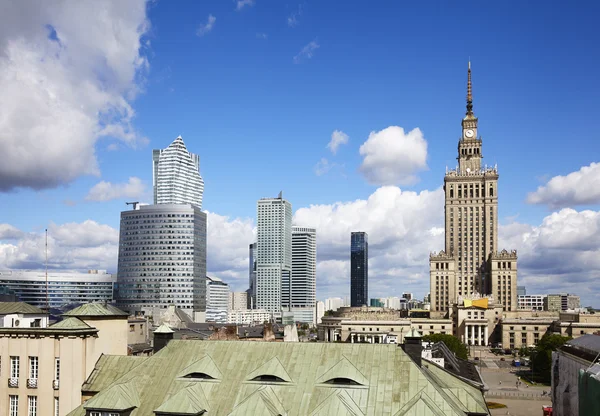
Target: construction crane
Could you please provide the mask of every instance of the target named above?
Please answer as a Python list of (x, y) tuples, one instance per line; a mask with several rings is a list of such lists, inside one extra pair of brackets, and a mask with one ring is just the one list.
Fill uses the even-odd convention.
[(137, 206), (139, 205), (139, 202), (137, 201), (133, 202), (126, 202), (126, 205), (133, 205), (133, 210), (137, 210)]

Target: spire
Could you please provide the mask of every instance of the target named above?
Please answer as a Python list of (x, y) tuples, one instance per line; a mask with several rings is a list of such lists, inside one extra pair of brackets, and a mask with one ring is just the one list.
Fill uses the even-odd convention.
[(469, 59), (468, 66), (468, 73), (467, 94), (467, 107), (466, 105), (467, 110), (466, 115), (468, 116), (472, 116), (473, 114), (472, 93), (471, 72), (471, 64)]

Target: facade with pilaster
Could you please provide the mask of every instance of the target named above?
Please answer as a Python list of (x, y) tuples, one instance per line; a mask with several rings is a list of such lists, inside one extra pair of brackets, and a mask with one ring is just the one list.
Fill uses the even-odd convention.
[[(458, 165), (455, 169), (447, 170), (444, 179), (445, 205), (445, 249), (438, 253), (431, 253), (430, 261), (431, 311), (441, 316), (447, 314), (460, 296), (467, 296), (475, 293), (492, 294), (502, 305), (505, 311), (517, 310), (516, 291), (516, 251), (498, 253), (498, 170), (496, 166), (482, 165), (482, 139), (478, 132), (478, 120), (473, 111), (471, 70), (469, 62), (467, 89), (467, 110), (462, 122), (462, 133), (458, 143)], [(496, 268), (500, 256), (503, 262), (509, 261), (512, 267), (510, 271)]]

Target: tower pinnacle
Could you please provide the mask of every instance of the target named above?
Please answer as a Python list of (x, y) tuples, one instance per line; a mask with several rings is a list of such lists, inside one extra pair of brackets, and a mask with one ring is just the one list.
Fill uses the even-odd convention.
[(468, 73), (467, 94), (467, 107), (466, 105), (467, 110), (466, 115), (469, 116), (473, 116), (472, 92), (471, 73), (471, 63), (469, 59), (468, 66)]

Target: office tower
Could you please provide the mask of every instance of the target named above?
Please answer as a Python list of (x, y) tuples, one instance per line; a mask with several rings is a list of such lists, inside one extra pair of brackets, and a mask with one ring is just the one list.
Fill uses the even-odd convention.
[(292, 257), (292, 205), (282, 197), (282, 192), (277, 198), (261, 198), (257, 204), (257, 223), (256, 308), (263, 309), (275, 314), (281, 314), (282, 296), (282, 287), (288, 287), (291, 275)]
[(325, 309), (325, 311), (337, 311), (339, 308), (348, 306), (348, 305), (345, 300), (339, 297), (335, 297), (337, 298), (327, 298), (324, 303)]
[(229, 311), (250, 309), (246, 306), (248, 305), (247, 295), (249, 294), (246, 292), (229, 292)]
[(257, 244), (256, 242), (249, 245), (249, 288), (247, 292), (247, 309), (254, 309), (256, 306), (256, 264), (257, 258)]
[(471, 70), (470, 63), (468, 70), (466, 115), (462, 120), (462, 132), (458, 145), (458, 168), (447, 171), (444, 180), (445, 202), (445, 251), (430, 254), (431, 312), (446, 313), (459, 298), (477, 293), (493, 295), (495, 302), (502, 304), (505, 311), (513, 311), (517, 309), (517, 258), (516, 251), (498, 251), (498, 172), (497, 167), (482, 166), (482, 140), (478, 133), (478, 121), (473, 112)]
[(180, 135), (165, 149), (157, 149), (153, 150), (153, 174), (154, 204), (189, 204), (194, 205), (201, 209), (202, 205), (204, 186), (204, 182), (200, 174), (200, 159), (198, 155), (188, 152), (186, 147)]
[(206, 306), (206, 214), (202, 212), (198, 206), (183, 204), (161, 204), (157, 205), (136, 206), (136, 210), (122, 211), (121, 216), (118, 267), (118, 307), (131, 312), (139, 311), (143, 308), (164, 308), (173, 304), (188, 313), (195, 321), (203, 322)]
[(351, 288), (350, 292), (351, 296), (351, 307), (359, 307), (364, 305), (368, 305), (368, 236), (366, 232), (351, 232)]
[(315, 228), (292, 226), (292, 264), (291, 285), (287, 288), (288, 292), (282, 291), (282, 306), (284, 310), (287, 308), (293, 312), (295, 322), (313, 323), (314, 319), (314, 311), (316, 299), (316, 261), (317, 255), (316, 232)]
[(206, 279), (206, 322), (227, 323), (228, 319), (230, 291), (229, 286), (219, 278), (207, 276)]

